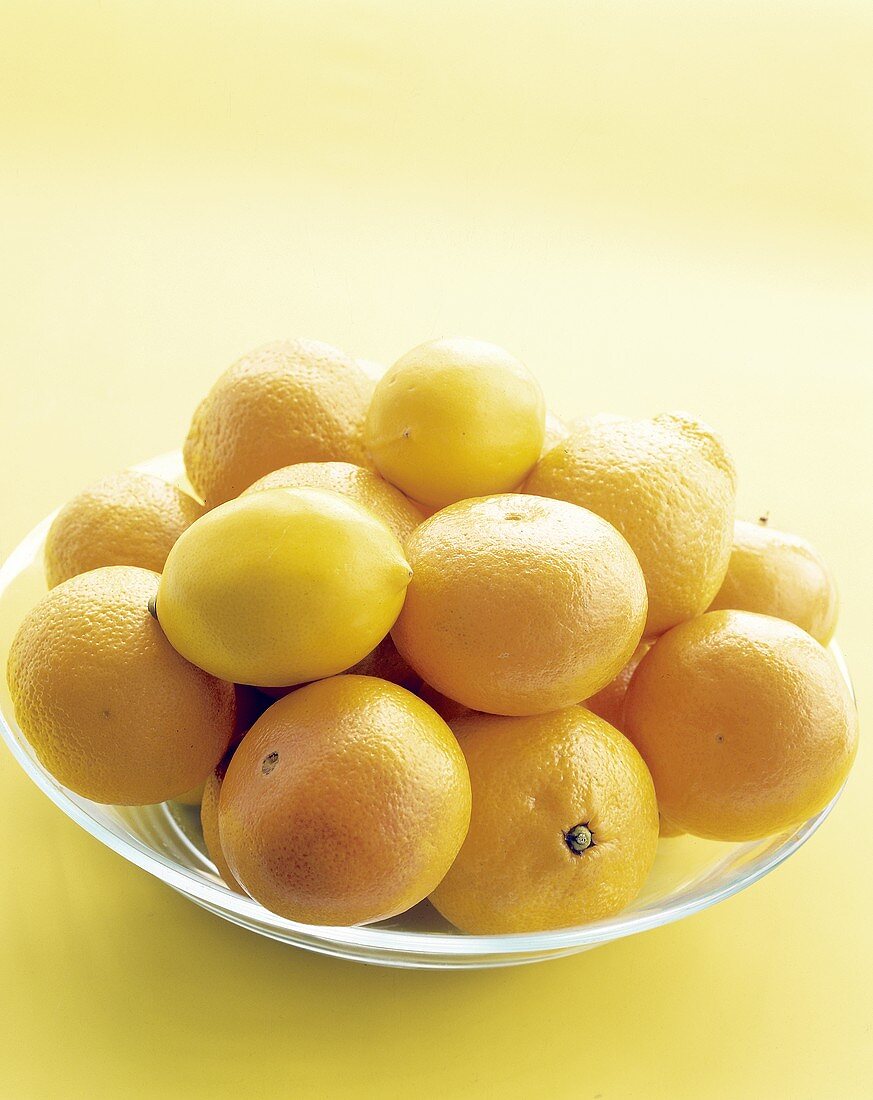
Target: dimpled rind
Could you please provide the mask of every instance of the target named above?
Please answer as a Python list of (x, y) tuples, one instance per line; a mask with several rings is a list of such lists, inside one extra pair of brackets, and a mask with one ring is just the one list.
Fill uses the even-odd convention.
[(192, 485), (210, 508), (235, 497), (260, 477), (282, 467), (305, 461), (343, 461), (369, 466), (363, 446), (363, 429), (372, 386), (360, 367), (335, 347), (313, 340), (287, 340), (268, 344), (249, 353), (229, 368), (218, 380), (196, 410), (183, 449), (186, 470)]
[(611, 525), (594, 514), (567, 502), (510, 494), (459, 502), (423, 523), (407, 543), (406, 554), (413, 573), (404, 607), (391, 633), (399, 651), (426, 683), (443, 695), (474, 710), (503, 714), (533, 714), (577, 703), (604, 687), (625, 665), (639, 642), (647, 610), (643, 576), (629, 545)]
[(108, 567), (82, 574), (53, 588), (25, 617), (12, 644), (6, 674), (19, 725), (45, 768), (69, 789), (100, 803), (142, 805), (169, 800), (201, 784), (224, 753), (235, 729), (236, 704), (233, 684), (218, 680), (183, 659), (171, 646), (147, 608), (158, 589), (158, 574), (134, 567)]
[(284, 467), (265, 475), (246, 490), (246, 494), (272, 488), (321, 488), (340, 493), (373, 512), (392, 530), (402, 545), (425, 518), (421, 509), (398, 489), (372, 470), (344, 462), (307, 462)]
[(718, 436), (705, 424), (685, 414), (663, 414), (646, 421), (603, 415), (577, 423), (571, 434), (545, 455), (523, 485), (524, 492), (571, 501), (607, 519), (624, 535), (638, 558), (646, 579), (649, 607), (646, 636), (656, 636), (672, 626), (706, 611), (724, 579), (730, 555), (735, 509), (735, 474), (733, 465)]
[(795, 623), (824, 645), (829, 643), (836, 627), (839, 609), (838, 593), (833, 575), (818, 551), (805, 539), (755, 523), (737, 520), (729, 566), (723, 583), (711, 606), (711, 610), (742, 610), (772, 615)]
[(76, 575), (102, 566), (129, 565), (160, 572), (172, 547), (184, 530), (203, 514), (204, 508), (198, 501), (174, 485), (148, 474), (133, 470), (128, 470), (104, 478), (75, 496), (58, 512), (46, 537), (44, 560), (47, 584), (50, 588)]
[[(582, 707), (571, 707), (549, 714), (518, 718), (476, 715), (451, 722), (467, 761), (473, 794), (473, 810), (467, 838), (449, 872), (430, 897), (436, 908), (461, 930), (473, 934), (520, 933), (574, 926), (609, 916), (624, 909), (640, 891), (654, 862), (658, 839), (658, 813), (652, 781), (645, 764), (631, 743), (610, 725)], [(567, 834), (578, 825), (589, 830), (593, 843), (578, 855), (567, 844)]]
[(714, 611), (676, 627), (658, 639), (634, 671), (624, 704), (625, 731), (650, 766), (662, 811), (671, 824), (693, 834), (714, 839), (740, 841), (760, 838), (800, 824), (825, 807), (844, 781), (856, 754), (859, 723), (853, 699), (831, 655), (805, 631), (783, 620), (747, 612)]
[(343, 675), (308, 685), (272, 705), (256, 723), (232, 759), (221, 790), (219, 812), (220, 843), (233, 874), (262, 905), (286, 918), (312, 924), (347, 925), (376, 921), (403, 912), (427, 896), (447, 872), (465, 837), (470, 817), (470, 784), (464, 757), (448, 725), (420, 699), (396, 685), (372, 677)]

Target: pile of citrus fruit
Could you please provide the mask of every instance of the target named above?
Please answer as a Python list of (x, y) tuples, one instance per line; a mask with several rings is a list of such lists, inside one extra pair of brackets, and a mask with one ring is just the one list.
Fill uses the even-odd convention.
[(27, 614), (12, 645), (7, 674), (19, 724), (44, 766), (68, 788), (98, 802), (141, 805), (177, 799), (200, 805), (205, 845), (227, 885), (293, 921), (344, 925), (388, 919), (427, 898), (452, 924), (469, 933), (517, 932), (569, 926), (615, 914), (638, 894), (654, 862), (659, 837), (683, 833), (739, 842), (792, 828), (825, 806), (844, 782), (857, 748), (856, 713), (847, 686), (827, 648), (838, 613), (833, 579), (818, 553), (803, 539), (735, 519), (735, 469), (717, 434), (692, 416), (672, 414), (642, 420), (601, 415), (567, 426), (546, 410), (539, 385), (523, 364), (496, 345), (451, 338), (418, 346), (382, 375), (321, 342), (288, 340), (259, 348), (224, 373), (196, 411), (184, 447), (186, 488), (131, 471), (110, 477), (74, 498), (55, 518), (44, 549), (49, 593)]

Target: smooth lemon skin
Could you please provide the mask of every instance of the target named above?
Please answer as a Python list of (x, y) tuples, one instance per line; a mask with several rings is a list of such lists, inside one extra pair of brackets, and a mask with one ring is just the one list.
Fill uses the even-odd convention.
[(730, 558), (735, 508), (735, 474), (733, 464), (718, 436), (705, 423), (684, 414), (662, 414), (646, 421), (606, 415), (578, 422), (568, 436), (545, 455), (523, 485), (523, 492), (570, 501), (601, 515), (623, 534), (638, 558), (646, 580), (649, 608), (645, 634), (652, 637), (707, 610), (724, 579)]
[(157, 616), (171, 644), (192, 663), (227, 680), (267, 687), (284, 687), (336, 674), (356, 664), (378, 645), (400, 612), (411, 573), (400, 545), (389, 529), (369, 511), (342, 495), (322, 489), (273, 489), (244, 496), (215, 508), (185, 532), (168, 557), (157, 598)]
[(372, 470), (345, 462), (306, 462), (282, 468), (264, 476), (246, 490), (246, 494), (273, 488), (321, 488), (338, 492), (369, 509), (390, 527), (402, 544), (425, 518), (420, 508), (400, 491)]
[(757, 839), (796, 826), (825, 807), (846, 778), (857, 751), (858, 719), (854, 701), (831, 655), (813, 638), (794, 624), (772, 617), (746, 612), (716, 610), (662, 634), (642, 660), (631, 678), (624, 706), (625, 731), (650, 766), (663, 816), (675, 827), (705, 838), (736, 841)]
[(588, 511), (566, 502), (513, 493), (457, 502), (424, 522), (405, 545), (413, 576), (404, 606), (391, 634), (401, 655), (432, 689), (469, 709), (499, 714), (535, 714), (577, 703), (604, 687), (625, 665), (639, 642), (646, 617), (646, 592), (642, 571), (627, 542), (609, 523)]
[(795, 623), (825, 645), (833, 638), (839, 611), (839, 600), (835, 581), (827, 564), (815, 548), (805, 539), (773, 529), (763, 524), (738, 520), (735, 525), (733, 546), (725, 580), (711, 605), (711, 610), (742, 610), (775, 616)]
[(220, 847), (234, 877), (265, 907), (290, 919), (320, 925), (348, 925), (371, 922), (403, 912), (425, 898), (447, 872), (466, 835), (471, 813), (470, 782), (464, 757), (450, 728), (431, 708), (405, 689), (370, 676), (342, 675), (305, 686), (271, 706), (246, 737), (230, 763), (221, 790), (219, 806)]
[[(641, 757), (631, 743), (605, 721), (581, 707), (574, 706), (547, 714), (513, 718), (479, 715), (453, 720), (452, 726), (467, 760), (473, 796), (471, 825), (458, 857), (429, 899), (445, 917), (463, 931), (474, 934), (519, 933), (567, 927), (610, 916), (626, 907), (640, 891), (652, 867), (658, 843), (658, 813), (652, 780)], [(590, 845), (577, 854), (568, 843), (576, 826)]]
[(379, 472), (411, 498), (430, 507), (442, 507), (465, 498), (508, 492), (518, 486), (540, 457), (545, 437), (545, 405), (539, 384), (523, 364), (501, 348), (482, 341), (452, 337), (424, 344), (405, 354), (377, 383), (366, 421), (365, 444)]

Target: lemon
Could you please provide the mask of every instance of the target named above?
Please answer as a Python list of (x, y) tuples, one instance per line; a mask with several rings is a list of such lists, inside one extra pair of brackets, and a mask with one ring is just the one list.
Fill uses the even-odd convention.
[(545, 405), (539, 384), (521, 362), (499, 347), (479, 340), (452, 338), (424, 344), (405, 354), (377, 383), (366, 422), (365, 443), (380, 474), (416, 501), (432, 507), (443, 507), (461, 499), (511, 491), (518, 486), (539, 458), (545, 438)]
[(241, 497), (214, 509), (192, 525), (174, 546), (166, 563), (156, 601), (156, 614), (171, 644), (193, 664), (226, 680), (266, 687), (283, 687), (333, 675), (354, 665), (372, 651), (390, 629), (402, 607), (411, 572), (397, 538), (373, 513), (340, 494), (325, 489), (271, 489)]

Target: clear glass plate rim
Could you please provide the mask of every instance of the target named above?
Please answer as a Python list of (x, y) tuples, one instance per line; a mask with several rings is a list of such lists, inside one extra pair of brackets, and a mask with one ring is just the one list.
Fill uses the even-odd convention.
[[(677, 902), (571, 928), (543, 932), (476, 936), (449, 932), (422, 932), (387, 929), (379, 926), (329, 927), (298, 924), (268, 912), (256, 902), (186, 870), (134, 838), (118, 835), (91, 815), (29, 755), (22, 736), (0, 715), (0, 731), (12, 754), (27, 775), (69, 818), (116, 853), (184, 894), (195, 897), (215, 911), (229, 910), (245, 922), (255, 923), (268, 934), (275, 933), (330, 946), (362, 948), (376, 952), (398, 952), (425, 955), (507, 955), (556, 952), (591, 946), (664, 925), (720, 902), (753, 884), (791, 856), (814, 834), (832, 810), (842, 792), (842, 788), (828, 805), (781, 841), (712, 889), (702, 888)], [(40, 548), (54, 514), (47, 516), (19, 543), (0, 568), (0, 596), (29, 563)], [(157, 465), (180, 465), (178, 451), (138, 464), (140, 468), (153, 473)], [(831, 649), (848, 684), (852, 685), (840, 649), (834, 644)]]

